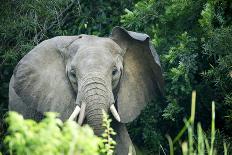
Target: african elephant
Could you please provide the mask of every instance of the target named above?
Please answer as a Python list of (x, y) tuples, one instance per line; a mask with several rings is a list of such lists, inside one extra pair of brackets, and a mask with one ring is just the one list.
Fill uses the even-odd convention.
[(99, 37), (90, 35), (66, 36), (60, 36), (50, 39), (44, 41), (38, 45), (25, 56), (21, 60), (16, 67), (10, 82), (9, 91), (9, 109), (21, 113), (26, 118), (32, 118), (36, 120), (43, 118), (43, 113), (49, 111), (59, 112), (61, 120), (74, 119), (79, 115), (78, 120), (78, 124), (87, 123), (92, 127), (96, 135), (100, 135), (103, 131), (102, 122), (102, 109), (108, 113), (114, 115), (112, 126), (117, 133), (115, 138), (117, 143), (116, 150), (116, 154), (124, 155), (128, 154), (128, 148), (133, 145), (126, 129), (125, 124), (134, 120), (145, 106), (157, 93), (162, 92), (164, 83), (160, 65), (159, 58), (149, 40), (149, 36), (145, 34), (128, 31), (120, 27), (115, 27), (112, 31), (110, 37)]

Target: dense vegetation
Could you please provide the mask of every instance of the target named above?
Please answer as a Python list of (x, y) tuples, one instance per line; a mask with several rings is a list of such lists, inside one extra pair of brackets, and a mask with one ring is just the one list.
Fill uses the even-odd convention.
[[(0, 21), (0, 90), (0, 117), (3, 118), (7, 110), (8, 88), (8, 83), (14, 67), (21, 58), (37, 44), (46, 39), (59, 35), (76, 35), (81, 33), (92, 34), (102, 36), (107, 36), (111, 30), (113, 26), (121, 25), (133, 31), (145, 32), (151, 36), (152, 42), (160, 56), (166, 83), (165, 90), (165, 96), (152, 102), (144, 111), (139, 118), (129, 125), (131, 137), (137, 145), (144, 149), (150, 154), (161, 152), (162, 148), (168, 152), (168, 145), (165, 135), (168, 134), (174, 139), (184, 125), (183, 118), (189, 116), (191, 107), (191, 93), (194, 88), (197, 92), (196, 117), (196, 122), (201, 122), (202, 128), (206, 131), (210, 129), (211, 125), (211, 103), (214, 99), (216, 106), (216, 127), (215, 144), (219, 153), (223, 153), (223, 142), (227, 140), (228, 144), (231, 140), (232, 122), (232, 2), (228, 0), (138, 0), (107, 1), (103, 0), (94, 1), (88, 0), (84, 1), (70, 0), (23, 0), (21, 1), (6, 1), (0, 4), (1, 8)], [(4, 135), (5, 128), (1, 120), (0, 130), (1, 139)], [(232, 150), (229, 146), (228, 153)], [(182, 140), (186, 138), (185, 134)]]
[[(232, 1), (208, 0), (198, 0), (194, 1), (190, 0), (172, 0), (168, 1), (156, 0), (139, 1), (132, 10), (126, 10), (126, 14), (122, 16), (121, 21), (125, 27), (131, 30), (145, 32), (151, 36), (153, 44), (161, 58), (166, 84), (166, 89), (165, 102), (160, 102), (157, 106), (157, 103), (146, 110), (146, 114), (138, 119), (132, 127), (133, 132), (137, 126), (142, 126), (145, 128), (139, 128), (140, 132), (133, 133), (134, 137), (143, 137), (143, 145), (148, 146), (150, 151), (158, 151), (159, 145), (162, 138), (166, 133), (174, 137), (178, 132), (183, 124), (183, 117), (189, 115), (191, 92), (194, 88), (197, 92), (196, 120), (202, 123), (203, 128), (208, 129), (210, 124), (210, 115), (211, 101), (214, 100), (216, 104), (216, 127), (219, 129), (218, 134), (218, 144), (222, 146), (220, 140), (226, 137), (227, 140), (231, 133), (232, 128), (231, 124), (232, 118), (231, 112), (232, 108), (232, 77), (231, 73), (232, 69)], [(155, 118), (147, 117), (147, 112)]]
[(81, 127), (74, 121), (66, 121), (64, 124), (60, 119), (56, 118), (57, 114), (53, 113), (47, 113), (45, 118), (40, 122), (38, 123), (32, 120), (24, 120), (23, 117), (15, 112), (10, 112), (6, 120), (9, 126), (8, 129), (8, 134), (4, 141), (8, 150), (7, 152), (11, 155), (39, 155), (43, 154), (50, 155), (72, 155), (76, 154), (85, 155), (113, 155), (113, 152), (116, 142), (110, 137), (115, 134), (113, 130), (110, 126), (111, 121), (106, 113), (103, 113), (103, 124), (105, 131), (102, 137), (98, 137), (94, 135), (93, 131), (88, 125)]

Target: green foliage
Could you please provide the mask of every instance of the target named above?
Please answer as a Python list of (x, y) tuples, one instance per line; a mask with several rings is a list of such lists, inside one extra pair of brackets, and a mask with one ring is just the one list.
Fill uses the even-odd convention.
[(75, 122), (70, 121), (63, 123), (58, 119), (54, 113), (47, 113), (45, 119), (38, 123), (32, 120), (24, 120), (22, 116), (14, 112), (10, 112), (6, 120), (9, 125), (8, 130), (9, 134), (6, 137), (4, 141), (9, 148), (9, 153), (19, 155), (25, 154), (38, 155), (45, 153), (49, 155), (64, 154), (81, 154), (86, 155), (93, 154), (98, 155), (98, 144), (100, 143), (100, 139), (95, 136), (91, 128), (87, 126), (83, 127), (78, 126)]
[[(185, 121), (185, 125), (183, 129), (174, 140), (173, 143), (169, 136), (168, 138), (170, 146), (170, 154), (174, 154), (175, 151), (174, 146), (175, 142), (180, 141), (181, 137), (186, 130), (188, 134), (187, 139), (183, 142), (181, 142), (182, 152), (183, 155), (195, 155), (197, 154), (202, 155), (206, 154), (211, 155), (215, 155), (219, 152), (217, 151), (220, 146), (215, 144), (218, 140), (215, 138), (217, 137), (216, 132), (217, 134), (215, 127), (215, 104), (216, 103), (212, 102), (212, 108), (211, 127), (211, 131), (209, 140), (207, 137), (207, 134), (204, 132), (200, 123), (197, 124), (197, 131), (195, 136), (194, 125), (195, 116), (196, 98), (196, 93), (194, 92), (193, 91), (192, 96), (191, 116), (189, 120), (183, 120)], [(224, 155), (225, 155), (229, 154), (228, 149), (228, 145), (230, 142), (227, 144), (224, 140), (223, 145), (223, 149), (220, 151), (224, 152)], [(223, 139), (222, 135), (219, 139)]]
[(183, 109), (183, 108), (178, 105), (176, 101), (177, 100), (172, 100), (172, 102), (168, 104), (168, 105), (164, 110), (162, 116), (165, 118), (163, 119), (175, 121), (175, 119), (178, 115)]
[(213, 22), (214, 14), (214, 6), (213, 4), (208, 2), (208, 3), (205, 4), (204, 8), (201, 13), (202, 18), (200, 19), (199, 20), (200, 25), (205, 31), (209, 31), (209, 33), (212, 33), (213, 25), (212, 20)]
[(230, 27), (226, 27), (228, 28), (223, 28), (215, 30), (212, 34), (209, 40), (204, 45), (204, 49), (205, 49), (204, 53), (208, 56), (208, 59), (213, 59), (210, 61), (214, 60), (210, 67), (204, 75), (205, 77), (208, 81), (212, 81), (222, 93), (226, 93), (230, 91), (232, 79), (230, 75), (230, 74), (232, 67), (232, 51), (231, 53), (232, 45), (232, 40), (231, 42), (232, 36), (232, 28)]
[(101, 148), (101, 152), (104, 154), (109, 155), (113, 155), (114, 150), (116, 143), (111, 136), (116, 135), (116, 134), (111, 127), (110, 124), (112, 120), (108, 118), (110, 117), (104, 112), (106, 111), (103, 111), (103, 126), (105, 129), (103, 134), (102, 135), (102, 142), (104, 146)]
[[(169, 0), (165, 1), (161, 0), (142, 0), (135, 4), (134, 9), (127, 9), (121, 19), (122, 24), (128, 29), (147, 33), (151, 36), (152, 42), (160, 56), (166, 82), (165, 89), (165, 102), (161, 101), (155, 104), (161, 105), (163, 111), (158, 114), (161, 118), (156, 122), (150, 122), (148, 118), (142, 114), (140, 119), (149, 122), (151, 127), (159, 124), (159, 128), (169, 128), (165, 130), (156, 130), (158, 134), (163, 135), (167, 133), (171, 135), (177, 134), (183, 124), (182, 118), (188, 116), (190, 107), (189, 100), (192, 90), (196, 89), (198, 92), (199, 105), (197, 110), (196, 119), (202, 123), (202, 127), (207, 130), (209, 126), (210, 121), (208, 116), (210, 111), (209, 101), (215, 100), (217, 109), (216, 112), (221, 114), (217, 116), (216, 124), (219, 128), (219, 133), (223, 132), (227, 138), (231, 134), (232, 126), (231, 127), (232, 109), (231, 103), (232, 65), (232, 41), (231, 36), (232, 32), (232, 2), (219, 0), (195, 0)], [(150, 129), (144, 125), (142, 126), (137, 126), (137, 129), (132, 128), (129, 133), (135, 133), (133, 131)], [(143, 146), (155, 152), (161, 149), (156, 147), (152, 148), (148, 147), (147, 142)], [(157, 113), (150, 114), (156, 117)], [(160, 121), (165, 122), (160, 124)]]
[(162, 130), (160, 127), (162, 123), (161, 120), (162, 120), (161, 116), (162, 112), (162, 109), (158, 103), (157, 105), (157, 101), (152, 101), (152, 102), (148, 104), (148, 105), (143, 111), (141, 114), (141, 116), (139, 117), (129, 125), (128, 126), (129, 132), (133, 142), (134, 142), (138, 145), (136, 146), (146, 146), (145, 150), (146, 149), (147, 149), (146, 154), (157, 154), (160, 150), (160, 145), (164, 143), (163, 138), (160, 131)]
[(53, 113), (47, 113), (45, 119), (38, 123), (32, 120), (24, 120), (22, 116), (15, 112), (10, 112), (6, 120), (7, 124), (9, 125), (8, 130), (8, 134), (5, 138), (4, 143), (7, 145), (9, 154), (22, 155), (22, 154), (29, 155), (38, 155), (46, 153), (48, 155), (58, 155), (62, 154), (67, 155), (73, 154), (90, 155), (96, 155), (100, 154), (105, 155), (112, 155), (114, 151), (115, 141), (110, 136), (116, 134), (110, 126), (111, 121), (108, 116), (108, 115), (104, 113), (103, 118), (103, 127), (105, 127), (105, 132), (101, 138), (94, 135), (93, 130), (88, 126), (80, 127), (76, 122), (72, 121), (68, 121), (64, 123), (56, 117), (57, 115)]
[[(183, 109), (184, 108), (179, 105), (179, 103), (185, 102), (185, 101), (182, 96), (185, 95), (189, 95), (189, 94), (193, 88), (192, 87), (191, 82), (193, 79), (193, 74), (196, 73), (197, 69), (197, 63), (196, 59), (197, 55), (198, 54), (193, 51), (196, 50), (196, 38), (192, 38), (188, 36), (187, 32), (182, 33), (179, 37), (178, 35), (177, 41), (178, 41), (177, 45), (170, 47), (168, 53), (163, 55), (162, 60), (167, 64), (165, 64), (169, 70), (169, 71), (165, 73), (167, 84), (167, 88), (166, 90), (167, 94), (166, 99), (167, 97), (168, 104), (166, 108), (164, 110), (163, 117), (166, 119), (175, 120), (175, 119)], [(175, 97), (172, 96), (175, 95)]]

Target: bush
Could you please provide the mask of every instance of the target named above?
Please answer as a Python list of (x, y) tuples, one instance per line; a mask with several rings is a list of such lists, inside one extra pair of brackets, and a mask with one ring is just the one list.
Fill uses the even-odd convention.
[[(182, 118), (188, 116), (190, 112), (190, 107), (189, 100), (192, 90), (196, 89), (198, 93), (198, 104), (196, 118), (202, 125), (203, 129), (207, 130), (210, 126), (210, 101), (214, 100), (217, 108), (215, 112), (219, 114), (215, 122), (220, 132), (227, 136), (232, 136), (231, 115), (232, 108), (231, 104), (232, 84), (231, 68), (232, 64), (232, 41), (231, 37), (232, 25), (232, 13), (231, 9), (232, 5), (232, 1), (212, 0), (208, 1), (200, 0), (195, 1), (191, 0), (141, 0), (136, 3), (133, 9), (126, 9), (124, 15), (120, 17), (122, 24), (128, 29), (147, 33), (151, 36), (152, 42), (160, 56), (166, 82), (165, 91), (165, 101), (160, 101), (152, 105), (157, 109), (157, 104), (164, 110), (158, 113), (159, 121), (150, 122), (151, 119), (142, 114), (140, 120), (145, 120), (142, 122), (149, 122), (148, 125), (137, 126), (136, 130), (134, 126), (129, 132), (133, 133), (138, 130), (143, 131), (149, 130), (151, 125), (153, 129), (158, 125), (162, 130), (155, 129), (157, 133), (156, 140), (163, 139), (158, 136), (168, 134), (173, 136), (179, 132), (181, 126), (183, 126)], [(149, 148), (149, 137), (143, 139), (144, 147), (157, 152), (160, 148), (155, 147)], [(157, 114), (155, 111), (152, 115), (157, 119)]]
[(133, 142), (139, 146), (147, 146), (144, 148), (140, 148), (141, 150), (145, 149), (146, 150), (146, 154), (158, 154), (158, 151), (159, 153), (161, 149), (160, 147), (161, 143), (163, 145), (165, 141), (164, 140), (163, 135), (161, 135), (163, 128), (159, 128), (163, 125), (162, 120), (162, 115), (161, 117), (162, 112), (162, 108), (158, 103), (157, 105), (157, 101), (152, 101), (152, 102), (148, 104), (141, 114), (141, 116), (136, 119), (130, 124), (128, 126), (128, 130), (132, 139)]
[(54, 113), (47, 113), (45, 119), (38, 123), (32, 120), (24, 120), (23, 117), (15, 112), (10, 112), (8, 117), (5, 119), (9, 126), (8, 129), (9, 134), (6, 137), (4, 141), (7, 146), (8, 146), (10, 154), (22, 155), (23, 154), (39, 155), (45, 153), (49, 155), (68, 154), (81, 154), (86, 155), (93, 154), (98, 155), (98, 147), (100, 140), (98, 137), (94, 136), (93, 132), (90, 127), (86, 126), (82, 128), (74, 122), (70, 121), (63, 123), (58, 119)]
[(113, 130), (110, 126), (111, 121), (105, 113), (104, 114), (103, 126), (105, 127), (105, 132), (102, 138), (95, 136), (92, 129), (88, 126), (80, 127), (76, 122), (72, 121), (68, 121), (64, 123), (55, 116), (58, 116), (54, 113), (47, 113), (45, 119), (38, 123), (32, 120), (24, 120), (22, 116), (15, 112), (10, 112), (6, 120), (7, 124), (9, 125), (8, 129), (8, 133), (4, 141), (7, 147), (9, 154), (22, 155), (40, 155), (45, 153), (48, 155), (58, 155), (62, 154), (67, 155), (71, 154), (92, 155), (97, 155), (102, 154), (111, 155), (113, 154), (114, 146), (116, 145), (115, 141), (110, 137), (115, 134)]

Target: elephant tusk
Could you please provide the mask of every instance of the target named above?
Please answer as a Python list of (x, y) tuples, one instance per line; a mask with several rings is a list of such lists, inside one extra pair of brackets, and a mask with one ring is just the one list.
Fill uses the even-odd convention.
[(78, 115), (80, 111), (80, 107), (77, 105), (74, 110), (72, 114), (71, 115), (68, 120), (74, 120)]
[(120, 117), (113, 103), (110, 107), (110, 110), (113, 115), (118, 122), (120, 122)]
[(80, 113), (78, 121), (79, 126), (80, 124), (81, 126), (84, 120), (85, 113), (86, 103), (84, 102), (82, 102), (81, 107)]

